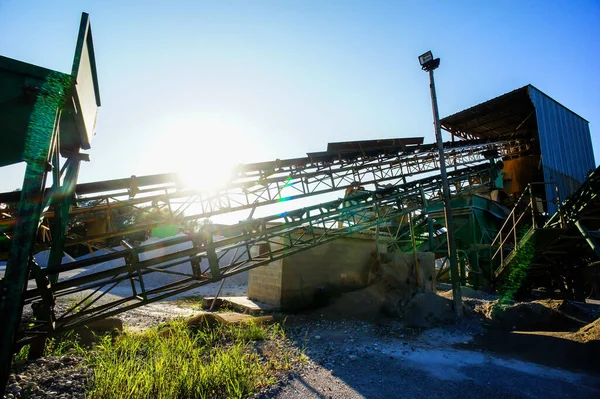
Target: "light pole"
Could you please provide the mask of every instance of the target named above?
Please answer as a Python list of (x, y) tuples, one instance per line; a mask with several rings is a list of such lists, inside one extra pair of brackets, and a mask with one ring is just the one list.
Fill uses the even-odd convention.
[(456, 316), (457, 318), (461, 317), (463, 313), (460, 281), (458, 273), (458, 267), (456, 245), (454, 238), (454, 227), (452, 219), (451, 201), (449, 185), (447, 177), (446, 166), (441, 131), (433, 71), (439, 66), (440, 62), (439, 57), (434, 59), (431, 50), (418, 57), (422, 68), (429, 73), (430, 81), (430, 87), (435, 133), (439, 156), (440, 172), (442, 181), (444, 200), (444, 209), (445, 213), (447, 238), (453, 298)]

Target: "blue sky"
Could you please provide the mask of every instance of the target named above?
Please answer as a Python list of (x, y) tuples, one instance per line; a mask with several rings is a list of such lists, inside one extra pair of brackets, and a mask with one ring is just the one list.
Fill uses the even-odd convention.
[[(590, 121), (597, 163), (600, 158), (600, 45), (600, 3), (592, 1), (549, 2), (545, 1), (414, 1), (160, 1), (50, 1), (0, 0), (0, 54), (60, 71), (70, 72), (81, 11), (90, 13), (102, 99), (97, 132), (92, 142), (91, 162), (83, 165), (79, 181), (90, 181), (188, 169), (210, 181), (210, 174), (230, 164), (304, 156), (306, 152), (324, 150), (327, 142), (399, 137), (424, 136), (427, 142), (434, 141), (427, 75), (419, 68), (417, 56), (430, 48), (442, 61), (436, 76), (440, 115), (445, 116), (530, 83)], [(21, 187), (19, 167), (0, 170), (0, 191)]]

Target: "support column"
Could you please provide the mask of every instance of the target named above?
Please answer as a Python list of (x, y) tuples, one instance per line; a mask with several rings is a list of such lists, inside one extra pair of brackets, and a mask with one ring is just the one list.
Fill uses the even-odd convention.
[[(52, 246), (50, 252), (48, 264), (48, 269), (50, 270), (60, 265), (62, 261), (66, 236), (67, 227), (69, 220), (69, 214), (74, 201), (76, 184), (80, 167), (80, 159), (67, 159), (65, 175), (63, 184), (57, 181), (53, 187), (54, 191), (54, 220), (52, 232)], [(51, 274), (49, 277), (51, 283), (56, 283), (58, 279), (58, 274)]]
[(64, 98), (65, 89), (71, 83), (66, 81), (57, 73), (50, 73), (45, 82), (39, 89), (37, 98), (31, 114), (29, 123), (25, 131), (25, 148), (24, 157), (27, 164), (12, 242), (4, 278), (0, 283), (0, 311), (4, 328), (0, 328), (0, 381), (3, 385), (7, 380), (11, 365), (14, 346), (19, 330), (23, 307), (24, 295), (27, 288), (32, 254), (40, 222), (47, 174), (49, 170), (52, 144), (56, 142), (55, 137), (57, 133), (58, 119)]

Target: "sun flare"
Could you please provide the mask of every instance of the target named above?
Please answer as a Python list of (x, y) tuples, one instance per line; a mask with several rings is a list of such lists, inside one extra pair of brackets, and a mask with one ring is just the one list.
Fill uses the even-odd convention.
[(170, 116), (161, 128), (168, 140), (157, 144), (157, 151), (160, 155), (164, 168), (180, 173), (184, 187), (205, 191), (211, 191), (227, 185), (232, 177), (232, 172), (236, 165), (240, 164), (244, 154), (248, 152), (248, 125), (235, 116), (217, 113), (203, 114), (196, 114), (191, 116), (186, 115)]

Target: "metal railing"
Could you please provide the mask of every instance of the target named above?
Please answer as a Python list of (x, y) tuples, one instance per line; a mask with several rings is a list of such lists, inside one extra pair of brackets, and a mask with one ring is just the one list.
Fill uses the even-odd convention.
[[(556, 182), (535, 182), (527, 185), (527, 186), (515, 204), (511, 212), (506, 219), (492, 243), (490, 247), (492, 252), (491, 261), (490, 276), (491, 280), (499, 277), (506, 267), (514, 258), (519, 251), (531, 237), (536, 230), (543, 228), (550, 215), (548, 214), (549, 204), (553, 204), (558, 210), (558, 215), (560, 227), (562, 227), (562, 218), (560, 208), (560, 198), (558, 190), (558, 186)], [(545, 188), (549, 185), (554, 186), (556, 191), (556, 198), (549, 200), (545, 199)]]

